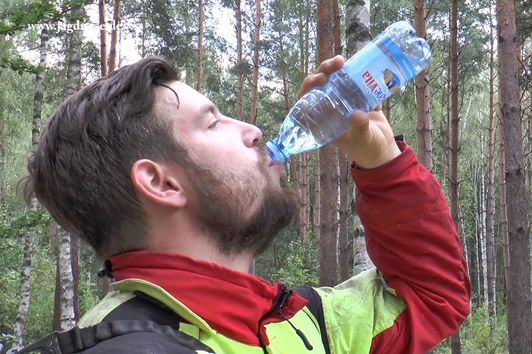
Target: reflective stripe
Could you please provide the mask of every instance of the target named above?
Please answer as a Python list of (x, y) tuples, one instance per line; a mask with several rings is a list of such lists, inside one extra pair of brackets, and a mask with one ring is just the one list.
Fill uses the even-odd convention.
[(111, 312), (120, 305), (125, 302), (131, 299), (135, 296), (133, 293), (129, 292), (111, 291), (94, 307), (86, 314), (80, 319), (78, 326), (79, 328), (83, 328), (95, 325), (99, 323)]

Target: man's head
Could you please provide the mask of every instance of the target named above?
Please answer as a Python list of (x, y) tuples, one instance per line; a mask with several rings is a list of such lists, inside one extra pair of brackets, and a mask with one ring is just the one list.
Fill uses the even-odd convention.
[(149, 58), (118, 70), (109, 76), (101, 79), (65, 100), (51, 118), (38, 146), (28, 163), (29, 175), (25, 183), (26, 196), (34, 194), (60, 224), (77, 234), (91, 245), (101, 257), (106, 257), (129, 250), (149, 248), (153, 212), (172, 217), (176, 211), (184, 209), (226, 255), (246, 251), (261, 252), (276, 232), (289, 222), (294, 212), (294, 202), (279, 168), (273, 165), (258, 146), (261, 139), (261, 131), (251, 125), (223, 116), (209, 100), (178, 80), (178, 72), (162, 58)]

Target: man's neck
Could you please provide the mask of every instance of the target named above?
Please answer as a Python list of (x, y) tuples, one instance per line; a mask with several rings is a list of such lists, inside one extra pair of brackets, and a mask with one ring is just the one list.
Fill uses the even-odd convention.
[(167, 233), (151, 234), (149, 238), (150, 242), (146, 249), (147, 250), (168, 253), (176, 253), (196, 259), (210, 262), (242, 272), (249, 273), (252, 269), (254, 259), (254, 255), (250, 252), (233, 255), (226, 255), (221, 252), (212, 240), (208, 237), (200, 235), (196, 232), (188, 231), (190, 232), (181, 232), (177, 234), (168, 235)]

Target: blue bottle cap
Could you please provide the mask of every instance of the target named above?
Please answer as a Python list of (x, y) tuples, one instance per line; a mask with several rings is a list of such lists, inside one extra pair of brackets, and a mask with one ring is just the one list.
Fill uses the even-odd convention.
[(265, 146), (265, 149), (271, 159), (278, 162), (284, 162), (289, 158), (283, 152), (283, 151), (282, 147), (281, 147), (272, 141), (268, 141)]

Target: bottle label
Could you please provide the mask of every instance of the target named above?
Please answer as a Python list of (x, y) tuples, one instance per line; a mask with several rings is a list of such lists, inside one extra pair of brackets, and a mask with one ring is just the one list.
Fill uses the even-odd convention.
[(406, 84), (407, 79), (397, 62), (398, 57), (405, 57), (398, 47), (399, 53), (389, 49), (389, 46), (382, 46), (388, 42), (394, 43), (387, 37), (379, 36), (376, 40), (370, 43), (348, 61), (342, 70), (351, 78), (355, 81), (358, 87), (362, 90), (370, 109), (374, 107), (397, 91)]

